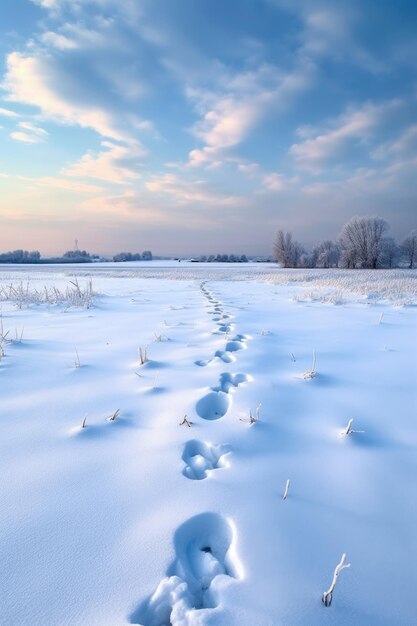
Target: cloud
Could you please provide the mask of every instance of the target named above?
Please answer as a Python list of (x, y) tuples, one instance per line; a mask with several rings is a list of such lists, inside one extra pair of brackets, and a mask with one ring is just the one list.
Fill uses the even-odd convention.
[(264, 176), (262, 181), (265, 188), (269, 191), (278, 192), (282, 191), (286, 188), (287, 184), (283, 175), (276, 173), (271, 173)]
[(308, 170), (314, 173), (319, 173), (323, 166), (343, 155), (343, 151), (350, 142), (361, 144), (368, 137), (372, 130), (380, 124), (388, 112), (397, 108), (402, 104), (400, 100), (392, 100), (377, 105), (369, 103), (357, 109), (351, 109), (326, 125), (331, 128), (320, 131), (316, 131), (316, 135), (302, 142), (294, 144), (290, 147), (290, 154), (294, 159), (296, 166), (301, 169)]
[(375, 159), (381, 159), (381, 160), (389, 158), (415, 154), (417, 150), (417, 124), (413, 124), (402, 130), (397, 138), (391, 141), (383, 143), (376, 147), (370, 155)]
[(252, 176), (257, 174), (259, 172), (260, 166), (258, 163), (250, 162), (239, 162), (238, 165), (238, 171), (239, 171), (248, 176)]
[(15, 132), (10, 133), (10, 137), (15, 140), (24, 143), (32, 144), (34, 143), (38, 143), (42, 140), (40, 138), (25, 132), (17, 131), (13, 131)]
[(67, 176), (98, 179), (117, 184), (125, 184), (136, 180), (139, 176), (137, 169), (137, 159), (142, 157), (146, 154), (139, 142), (131, 142), (129, 146), (123, 145), (119, 145), (109, 141), (102, 141), (101, 146), (105, 149), (100, 152), (89, 151), (77, 162), (62, 171)]
[(51, 9), (55, 8), (60, 4), (60, 0), (31, 0), (33, 3), (38, 5), (42, 7), (42, 8)]
[(18, 127), (24, 130), (15, 131), (10, 133), (10, 137), (13, 139), (24, 143), (33, 144), (41, 142), (48, 136), (48, 132), (30, 122), (23, 121), (18, 123)]
[(60, 85), (65, 86), (65, 78), (50, 57), (24, 55), (18, 52), (8, 54), (7, 61), (7, 72), (2, 86), (8, 92), (7, 99), (12, 101), (34, 106), (40, 109), (44, 117), (61, 123), (81, 126), (87, 128), (91, 128), (101, 135), (123, 141), (127, 137), (117, 129), (114, 121), (109, 113), (101, 107), (82, 102), (70, 96), (68, 90), (65, 95), (59, 91)]
[(203, 119), (194, 129), (195, 135), (200, 138), (211, 147), (218, 148), (228, 148), (240, 143), (258, 118), (262, 107), (271, 97), (270, 93), (266, 92), (257, 96), (254, 95), (243, 102), (239, 102), (239, 99), (235, 96), (229, 96), (218, 100), (211, 109), (204, 114)]
[(262, 64), (256, 70), (238, 73), (231, 76), (227, 73), (219, 79), (221, 90), (214, 91), (192, 88), (187, 88), (187, 96), (194, 102), (195, 107), (201, 118), (192, 129), (192, 133), (206, 144), (204, 147), (192, 150), (189, 155), (189, 164), (193, 166), (210, 165), (215, 166), (220, 164), (230, 149), (242, 143), (258, 123), (274, 108), (275, 113), (287, 105), (295, 95), (306, 89), (313, 79), (314, 69), (309, 62), (303, 60), (292, 70), (284, 72), (277, 67), (269, 64)]
[(155, 207), (134, 190), (130, 189), (118, 194), (112, 194), (102, 195), (91, 199), (85, 200), (80, 204), (80, 208), (90, 214), (100, 215), (100, 220), (105, 218), (113, 222), (127, 221), (133, 223), (140, 223), (152, 225), (166, 224), (176, 219), (164, 211)]
[(36, 125), (31, 122), (26, 121), (22, 121), (18, 123), (19, 127), (35, 135), (40, 137), (44, 137), (48, 135), (48, 132), (42, 128)]
[(11, 118), (16, 118), (20, 116), (15, 112), (8, 109), (2, 108), (0, 108), (0, 116)]
[(78, 46), (77, 42), (61, 34), (52, 31), (48, 31), (43, 33), (40, 38), (42, 42), (57, 49), (62, 50), (67, 50), (76, 49)]
[(371, 11), (364, 2), (358, 9), (357, 3), (346, 0), (340, 0), (336, 3), (331, 0), (317, 0), (313, 3), (309, 0), (268, 0), (273, 4), (286, 10), (293, 14), (300, 21), (300, 31), (296, 34), (300, 40), (299, 54), (305, 55), (319, 63), (324, 59), (330, 59), (332, 63), (353, 65), (373, 74), (381, 74), (388, 71), (387, 58), (381, 59), (380, 55), (372, 49), (373, 37), (366, 30), (368, 25), (376, 22), (371, 3)]
[(104, 190), (102, 187), (85, 183), (73, 181), (57, 177), (47, 176), (34, 179), (34, 184), (39, 187), (56, 188), (83, 194), (87, 193), (88, 194), (92, 193), (95, 194), (100, 193)]
[(200, 180), (185, 180), (174, 174), (168, 174), (156, 175), (149, 181), (145, 184), (146, 189), (153, 193), (172, 195), (176, 203), (183, 203), (198, 202), (203, 204), (220, 203), (225, 205), (236, 204), (240, 199), (236, 196), (223, 194), (210, 190), (207, 185), (206, 181)]

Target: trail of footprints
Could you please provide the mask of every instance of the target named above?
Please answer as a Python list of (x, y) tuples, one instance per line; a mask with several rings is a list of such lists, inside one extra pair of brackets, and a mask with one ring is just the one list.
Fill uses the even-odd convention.
[[(203, 513), (192, 518), (180, 526), (174, 535), (175, 559), (153, 594), (131, 616), (131, 623), (146, 626), (186, 626), (194, 622), (193, 617), (199, 611), (216, 607), (219, 603), (222, 590), (231, 580), (239, 577), (239, 564), (232, 550), (234, 535), (233, 523), (217, 513)], [(184, 462), (183, 475), (190, 480), (205, 480), (211, 471), (227, 467), (226, 455), (230, 450), (227, 445), (218, 445), (194, 439), (185, 444), (182, 456)], [(251, 380), (247, 374), (223, 372), (215, 386), (196, 403), (196, 412), (201, 418), (211, 421), (220, 419), (226, 415), (232, 405), (232, 393), (242, 384)], [(211, 306), (209, 312), (217, 326), (213, 334), (225, 335), (225, 350), (217, 350), (211, 359), (195, 362), (200, 366), (206, 366), (217, 358), (228, 364), (236, 360), (235, 353), (246, 348), (249, 337), (239, 334), (229, 337), (233, 329), (230, 314), (224, 312), (222, 305), (202, 283), (201, 290)]]

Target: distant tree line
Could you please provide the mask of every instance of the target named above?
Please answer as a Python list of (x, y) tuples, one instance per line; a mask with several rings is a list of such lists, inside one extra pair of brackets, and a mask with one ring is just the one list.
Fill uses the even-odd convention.
[(36, 251), (16, 250), (5, 253), (0, 253), (0, 263), (36, 263), (40, 262), (40, 252)]
[(195, 262), (208, 262), (210, 263), (215, 262), (232, 263), (236, 263), (249, 262), (245, 254), (241, 255), (229, 254), (231, 255), (225, 254), (218, 254), (216, 255), (211, 255), (207, 256), (203, 255), (199, 257), (192, 259)]
[(0, 263), (29, 264), (63, 263), (89, 263), (98, 258), (97, 255), (91, 255), (84, 250), (67, 251), (61, 256), (56, 257), (42, 258), (39, 251), (28, 251), (19, 249), (5, 253), (0, 253)]
[(309, 252), (298, 242), (294, 240), (291, 232), (278, 231), (274, 243), (274, 259), (285, 268), (329, 268), (368, 269), (391, 268), (403, 265), (409, 268), (413, 268), (417, 260), (417, 230), (412, 230), (400, 245), (393, 238), (386, 235), (389, 228), (387, 221), (379, 217), (357, 216), (349, 220), (343, 227), (336, 241), (326, 240), (320, 242)]
[[(69, 263), (90, 263), (101, 258), (97, 255), (91, 254), (84, 250), (71, 250), (66, 252), (61, 256), (41, 258), (40, 251), (15, 250), (5, 253), (0, 253), (0, 263), (27, 264), (45, 264), (52, 263), (56, 264)], [(119, 262), (122, 261), (152, 260), (152, 251), (146, 250), (142, 254), (138, 253), (123, 252), (113, 257), (113, 261)]]
[(139, 261), (139, 260), (150, 261), (153, 259), (152, 251), (148, 250), (141, 253), (143, 254), (138, 253), (122, 252), (114, 256), (113, 257), (113, 261), (116, 262)]

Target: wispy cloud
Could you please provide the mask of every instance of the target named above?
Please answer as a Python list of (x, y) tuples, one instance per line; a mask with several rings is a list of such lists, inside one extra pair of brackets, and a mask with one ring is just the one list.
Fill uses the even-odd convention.
[(56, 7), (63, 1), (61, 0), (31, 0), (33, 3), (47, 9), (51, 9)]
[(402, 102), (397, 99), (377, 104), (368, 103), (359, 108), (350, 109), (339, 117), (327, 123), (327, 129), (317, 130), (313, 137), (292, 145), (289, 152), (298, 168), (318, 173), (331, 159), (333, 163), (342, 156), (344, 148), (352, 141), (362, 145), (371, 132), (383, 121), (386, 114), (401, 106)]
[(70, 180), (60, 177), (48, 177), (39, 177), (33, 181), (35, 186), (46, 188), (52, 188), (61, 189), (66, 191), (70, 191), (82, 194), (97, 194), (103, 192), (103, 188), (97, 185), (93, 185), (77, 181)]
[(314, 75), (314, 69), (308, 61), (304, 60), (293, 70), (285, 72), (270, 64), (263, 64), (256, 70), (236, 74), (232, 76), (228, 73), (220, 79), (220, 88), (217, 92), (194, 88), (187, 88), (187, 95), (194, 104), (201, 117), (192, 130), (193, 134), (205, 144), (202, 148), (193, 149), (189, 155), (189, 165), (194, 166), (219, 166), (229, 151), (244, 141), (253, 129), (272, 108), (277, 112), (287, 105), (295, 95), (306, 89), (312, 82)]
[(31, 122), (26, 121), (18, 122), (18, 127), (23, 130), (18, 130), (10, 133), (10, 137), (15, 140), (25, 143), (33, 144), (38, 143), (42, 141), (48, 136), (48, 132), (42, 128), (36, 125)]
[(146, 153), (138, 141), (132, 142), (128, 145), (121, 145), (108, 141), (102, 141), (101, 145), (104, 150), (100, 152), (89, 151), (77, 162), (64, 169), (63, 173), (68, 176), (98, 179), (117, 184), (125, 184), (137, 179), (139, 176), (137, 162), (138, 159), (144, 157)]
[(198, 202), (203, 204), (220, 203), (226, 205), (235, 204), (240, 200), (237, 196), (230, 195), (217, 192), (210, 189), (206, 181), (202, 180), (186, 180), (174, 174), (164, 174), (153, 176), (145, 185), (147, 190), (153, 193), (160, 194), (166, 194), (172, 197), (175, 203), (183, 203)]
[(120, 140), (126, 139), (126, 135), (118, 130), (116, 122), (106, 110), (98, 106), (89, 104), (87, 97), (84, 103), (75, 97), (71, 97), (71, 92), (67, 90), (64, 94), (59, 88), (65, 88), (65, 78), (50, 58), (46, 57), (25, 55), (18, 52), (13, 52), (7, 56), (7, 72), (2, 86), (6, 91), (8, 100), (34, 106), (41, 110), (42, 115), (46, 118), (66, 124), (77, 125), (93, 129), (102, 136)]
[(0, 108), (0, 116), (2, 116), (8, 118), (16, 118), (20, 116), (15, 112), (11, 110), (3, 108)]
[(69, 38), (62, 34), (51, 31), (47, 31), (41, 35), (40, 39), (42, 42), (59, 50), (70, 50), (78, 48), (77, 42)]
[(263, 181), (265, 188), (271, 191), (283, 191), (286, 187), (286, 183), (284, 177), (280, 174), (275, 173), (271, 173), (264, 176)]
[(398, 136), (391, 141), (380, 144), (371, 153), (373, 158), (378, 159), (382, 159), (393, 158), (417, 153), (417, 124), (412, 124), (400, 132)]

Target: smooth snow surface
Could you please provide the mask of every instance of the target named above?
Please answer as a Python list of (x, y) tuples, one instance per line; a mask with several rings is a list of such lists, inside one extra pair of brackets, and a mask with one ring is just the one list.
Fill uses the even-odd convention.
[[(156, 263), (139, 266), (12, 268), (5, 266), (0, 270), (0, 285), (21, 284), (41, 292), (45, 285), (66, 288), (75, 273), (81, 286), (92, 275), (96, 298), (89, 309), (12, 302), (2, 298), (0, 333), (5, 354), (0, 361), (0, 565), (1, 569), (0, 624), (7, 626), (289, 626), (411, 626), (417, 623), (417, 465), (415, 272), (310, 272), (292, 274), (261, 265), (216, 268)], [(351, 567), (340, 573), (330, 608), (320, 601), (344, 552)], [(311, 369), (314, 350), (316, 354), (316, 376), (306, 379), (302, 376)], [(141, 365), (138, 351), (147, 348), (148, 361)], [(283, 499), (287, 479), (291, 479), (287, 499)], [(344, 436), (350, 419), (353, 432)]]

